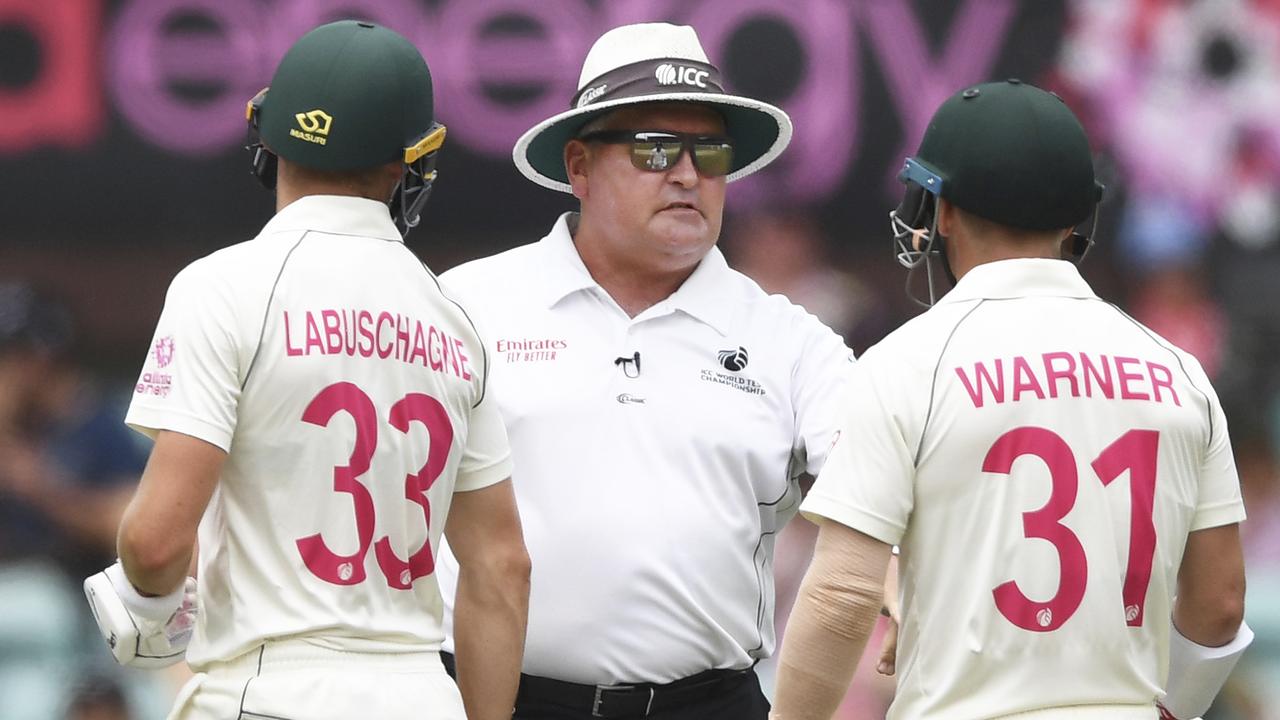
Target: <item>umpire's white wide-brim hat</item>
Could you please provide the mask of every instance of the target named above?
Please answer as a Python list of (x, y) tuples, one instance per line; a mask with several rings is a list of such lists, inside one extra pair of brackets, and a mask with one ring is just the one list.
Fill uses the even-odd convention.
[(663, 23), (625, 25), (608, 31), (597, 40), (586, 56), (571, 108), (536, 125), (521, 136), (513, 150), (513, 161), (524, 175), (540, 185), (566, 193), (572, 193), (563, 160), (563, 148), (586, 123), (614, 109), (639, 103), (688, 102), (714, 106), (725, 118), (727, 134), (734, 140), (734, 163), (726, 179), (730, 182), (754, 173), (773, 161), (790, 144), (792, 124), (784, 110), (764, 102), (724, 92), (720, 72), (708, 59), (693, 28)]

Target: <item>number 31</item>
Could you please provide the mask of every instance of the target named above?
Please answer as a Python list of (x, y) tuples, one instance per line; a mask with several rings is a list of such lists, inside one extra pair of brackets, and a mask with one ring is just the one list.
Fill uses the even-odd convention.
[[(1045, 539), (1054, 545), (1059, 557), (1060, 581), (1056, 594), (1046, 602), (1029, 600), (1013, 579), (994, 588), (993, 594), (998, 611), (1014, 625), (1030, 631), (1049, 632), (1058, 629), (1074, 614), (1083, 600), (1088, 574), (1085, 552), (1077, 536), (1060, 522), (1074, 507), (1078, 488), (1077, 464), (1071, 449), (1059, 435), (1040, 427), (1020, 427), (1003, 434), (989, 450), (983, 464), (984, 472), (1008, 475), (1015, 460), (1024, 455), (1037, 456), (1049, 469), (1052, 485), (1051, 497), (1040, 510), (1023, 513), (1024, 537)], [(1126, 574), (1122, 593), (1127, 626), (1142, 626), (1146, 593), (1149, 584), (1156, 541), (1153, 513), (1159, 431), (1134, 429), (1127, 432), (1105, 449), (1090, 465), (1105, 487), (1126, 470), (1130, 471), (1130, 541)]]

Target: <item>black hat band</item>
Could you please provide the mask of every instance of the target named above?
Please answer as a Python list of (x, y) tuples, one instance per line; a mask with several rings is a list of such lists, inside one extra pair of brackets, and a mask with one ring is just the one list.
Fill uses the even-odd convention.
[(724, 94), (719, 71), (714, 65), (685, 59), (652, 59), (622, 66), (599, 76), (582, 88), (573, 98), (570, 108), (580, 108), (614, 99), (680, 92), (693, 92), (713, 94)]

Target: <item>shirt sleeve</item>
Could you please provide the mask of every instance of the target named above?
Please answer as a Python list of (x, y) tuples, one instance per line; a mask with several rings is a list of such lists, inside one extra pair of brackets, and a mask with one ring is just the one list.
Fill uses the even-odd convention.
[(236, 424), (236, 410), (240, 394), (240, 370), (233, 309), (226, 294), (222, 292), (206, 264), (198, 261), (178, 274), (172, 282), (125, 420), (129, 426), (154, 439), (160, 430), (175, 431), (203, 440), (229, 451)]
[[(1237, 470), (1230, 441), (1225, 414), (1215, 392), (1211, 388), (1206, 392), (1210, 409), (1210, 437), (1200, 472), (1197, 505), (1190, 529), (1194, 531), (1240, 522), (1246, 519)], [(1203, 378), (1203, 387), (1208, 387), (1208, 380)]]
[[(478, 378), (477, 390), (481, 400), (471, 409), (466, 446), (460, 463), (455, 488), (459, 492), (482, 489), (510, 477), (512, 469), (511, 453), (504, 423), (497, 400), (493, 397), (494, 389), (490, 375), (492, 357), (485, 364), (484, 374)], [(475, 334), (478, 348), (487, 348), (483, 314), (477, 304), (471, 301), (465, 283), (449, 283), (442, 280), (442, 289), (463, 308)]]
[(905, 532), (914, 501), (914, 461), (904, 428), (905, 418), (887, 405), (872, 372), (873, 368), (863, 360), (847, 370), (847, 383), (839, 398), (840, 432), (826, 463), (799, 511), (810, 519), (828, 518), (891, 545), (899, 544)]
[(502, 418), (496, 402), (487, 395), (479, 405), (472, 409), (468, 431), (467, 441), (459, 467), (455, 491), (477, 490), (497, 483), (510, 477), (512, 469), (508, 440)]
[(798, 474), (818, 475), (836, 438), (839, 419), (837, 402), (843, 388), (850, 364), (854, 362), (854, 355), (839, 336), (810, 315), (806, 327), (812, 326), (797, 366), (792, 399), (795, 410), (795, 436), (793, 440), (793, 466)]

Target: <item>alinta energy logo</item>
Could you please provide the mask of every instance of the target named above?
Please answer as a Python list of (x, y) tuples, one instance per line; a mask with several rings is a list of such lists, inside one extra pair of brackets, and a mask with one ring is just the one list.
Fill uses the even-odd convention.
[(293, 137), (322, 146), (326, 144), (332, 121), (332, 116), (319, 108), (308, 112), (298, 113), (294, 116), (299, 128), (291, 128), (289, 134)]
[(666, 86), (679, 84), (690, 85), (702, 88), (708, 87), (705, 82), (709, 72), (693, 67), (679, 66), (668, 63), (662, 63), (655, 69), (655, 77), (659, 85)]
[(735, 350), (723, 350), (718, 353), (718, 360), (721, 366), (730, 371), (734, 372), (738, 372), (744, 369), (748, 363), (748, 354), (745, 348), (740, 346)]

